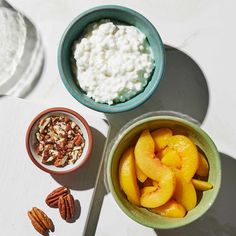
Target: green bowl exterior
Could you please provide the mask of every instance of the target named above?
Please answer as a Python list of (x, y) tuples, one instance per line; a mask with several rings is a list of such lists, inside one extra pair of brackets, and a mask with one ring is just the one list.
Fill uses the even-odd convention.
[[(125, 130), (123, 133), (119, 134), (117, 139), (112, 147), (108, 156), (106, 173), (107, 175), (108, 186), (115, 200), (121, 209), (132, 219), (139, 223), (152, 228), (167, 229), (175, 228), (189, 224), (204, 214), (211, 206), (215, 200), (219, 191), (221, 182), (221, 166), (219, 154), (215, 145), (208, 135), (198, 126), (183, 119), (169, 116), (159, 116), (155, 117), (151, 117), (138, 121)], [(162, 127), (169, 127), (176, 132), (186, 135), (195, 142), (200, 149), (204, 152), (208, 160), (210, 169), (209, 174), (208, 181), (213, 184), (213, 189), (206, 191), (204, 191), (201, 199), (197, 206), (192, 210), (188, 212), (184, 218), (168, 218), (153, 213), (144, 208), (139, 207), (129, 202), (124, 194), (121, 190), (119, 183), (118, 170), (119, 161), (122, 154), (129, 146), (135, 143), (142, 130), (147, 129), (153, 130)]]
[[(81, 14), (72, 21), (65, 31), (60, 42), (58, 52), (58, 66), (60, 75), (65, 86), (71, 95), (82, 104), (90, 108), (101, 112), (110, 113), (114, 113), (121, 112), (133, 109), (147, 100), (152, 95), (163, 75), (165, 64), (165, 50), (161, 39), (156, 29), (144, 16), (133, 10), (121, 6), (111, 5), (106, 5), (93, 8)], [(102, 19), (110, 19), (128, 24), (133, 25), (140, 29), (145, 34), (152, 49), (156, 65), (149, 82), (145, 89), (134, 97), (127, 101), (122, 103), (118, 103), (113, 105), (109, 105), (95, 102), (94, 100), (88, 97), (76, 82), (72, 69), (72, 45), (83, 33), (83, 31), (88, 24), (101, 20)]]

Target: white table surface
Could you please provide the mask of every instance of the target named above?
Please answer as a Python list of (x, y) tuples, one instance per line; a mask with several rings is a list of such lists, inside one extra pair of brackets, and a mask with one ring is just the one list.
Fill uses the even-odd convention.
[[(88, 160), (79, 170), (64, 176), (47, 174), (35, 166), (30, 160), (27, 153), (25, 143), (25, 136), (28, 127), (33, 118), (43, 110), (48, 108), (48, 106), (44, 106), (22, 99), (11, 97), (0, 97), (0, 106), (5, 115), (0, 117), (0, 138), (1, 142), (0, 147), (1, 165), (0, 178), (1, 186), (0, 191), (1, 199), (3, 203), (0, 208), (0, 225), (2, 229), (1, 235), (28, 235), (35, 236), (39, 235), (32, 226), (27, 216), (27, 212), (35, 206), (43, 210), (53, 221), (55, 228), (55, 235), (59, 236), (72, 235), (82, 235), (86, 222), (88, 216), (95, 183), (103, 150), (109, 130), (107, 122), (100, 118), (88, 115), (83, 112), (79, 112), (86, 120), (90, 126), (94, 140), (92, 151)], [(65, 186), (69, 188), (75, 200), (75, 218), (73, 223), (68, 223), (60, 218), (58, 209), (50, 208), (46, 205), (45, 200), (46, 196), (54, 189), (60, 186)], [(7, 132), (2, 132), (6, 126), (10, 127)]]
[[(11, 4), (28, 17), (40, 31), (44, 47), (45, 59), (43, 73), (35, 89), (28, 95), (27, 99), (54, 106), (68, 106), (104, 117), (104, 114), (100, 114), (82, 106), (68, 93), (61, 82), (57, 67), (57, 49), (60, 38), (65, 28), (73, 18), (85, 10), (98, 5), (107, 4), (120, 4), (137, 10), (149, 19), (157, 28), (165, 44), (174, 48), (166, 50), (167, 61), (166, 77), (161, 83), (153, 97), (146, 103), (136, 110), (119, 115), (110, 115), (106, 117), (111, 121), (114, 133), (127, 121), (136, 116), (151, 110), (173, 110), (183, 112), (198, 120), (213, 139), (222, 155), (223, 175), (222, 189), (217, 204), (222, 207), (214, 208), (205, 217), (185, 228), (174, 231), (154, 231), (129, 220), (119, 209), (110, 195), (106, 196), (105, 201), (113, 207), (103, 207), (96, 235), (123, 235), (172, 235), (177, 232), (181, 235), (203, 235), (236, 235), (236, 228), (232, 227), (234, 218), (233, 213), (236, 209), (233, 199), (236, 195), (231, 178), (235, 177), (236, 157), (236, 128), (235, 123), (236, 109), (235, 76), (236, 34), (235, 26), (236, 18), (236, 1), (232, 0), (211, 0), (207, 1), (201, 0), (128, 0), (124, 1), (118, 0), (50, 0), (46, 1), (36, 0), (8, 0)], [(218, 216), (220, 212), (222, 217)], [(208, 222), (207, 226), (204, 222)]]

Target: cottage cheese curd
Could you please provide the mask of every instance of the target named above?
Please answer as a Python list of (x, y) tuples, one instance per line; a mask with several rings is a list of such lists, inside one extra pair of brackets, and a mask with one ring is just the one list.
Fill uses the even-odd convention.
[(138, 94), (147, 84), (149, 78), (155, 65), (153, 58), (152, 51), (148, 43), (144, 34), (135, 27), (131, 26), (115, 24), (109, 20), (102, 20), (102, 21), (89, 25), (86, 29), (83, 37), (74, 43), (74, 58), (76, 62), (76, 74), (79, 85), (87, 94), (90, 97), (97, 102), (111, 104), (119, 102), (123, 102)]

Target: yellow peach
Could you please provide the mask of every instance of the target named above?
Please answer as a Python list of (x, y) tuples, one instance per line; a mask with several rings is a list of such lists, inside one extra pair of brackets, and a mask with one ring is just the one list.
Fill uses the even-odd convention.
[(168, 140), (173, 134), (172, 130), (168, 128), (161, 128), (156, 130), (152, 132), (151, 133), (151, 134), (154, 140), (155, 144), (155, 150), (158, 151), (162, 150), (163, 149), (167, 146)]
[(168, 167), (163, 165), (158, 158), (155, 158), (155, 144), (153, 139), (149, 131), (150, 130), (144, 130), (141, 134), (135, 146), (134, 152), (135, 156), (135, 160), (137, 165), (142, 172), (147, 176), (158, 183), (158, 188), (151, 190), (147, 192), (144, 191), (141, 195), (140, 200), (140, 204), (145, 207), (154, 208), (162, 205), (166, 203), (170, 199), (173, 194), (175, 187), (176, 181), (174, 172)]
[(168, 147), (172, 148), (172, 149), (176, 150), (181, 158), (182, 165), (181, 169), (182, 175), (188, 183), (190, 181), (196, 172), (197, 169), (199, 164), (199, 160), (197, 148), (195, 144), (188, 138), (186, 136), (180, 135), (174, 135), (168, 139)]
[(209, 168), (208, 162), (207, 161), (203, 154), (199, 152), (199, 166), (196, 172), (196, 174), (202, 177), (204, 177), (208, 176)]
[(150, 197), (152, 197), (155, 195), (151, 194), (159, 189), (158, 188), (157, 186), (147, 186), (145, 187), (140, 190), (141, 192), (141, 196), (145, 196), (150, 195)]
[(204, 181), (196, 179), (192, 179), (192, 182), (196, 190), (200, 190), (204, 191), (209, 190), (213, 188), (213, 185), (211, 183)]
[(176, 186), (175, 191), (173, 196), (175, 200), (179, 203), (184, 206), (184, 208), (188, 211), (192, 209), (196, 206), (197, 202), (197, 197), (195, 189), (191, 181), (188, 182), (182, 175), (182, 174), (179, 170), (175, 169), (176, 179)]
[(135, 164), (136, 170), (137, 179), (142, 183), (144, 183), (148, 177), (141, 171), (139, 167)]
[(122, 191), (123, 190), (127, 197), (129, 201), (137, 205), (141, 204), (140, 203), (140, 193), (138, 185), (135, 170), (134, 149), (135, 148), (131, 147), (124, 152), (121, 158), (119, 165), (119, 180)]
[(150, 209), (150, 211), (166, 217), (177, 218), (183, 218), (185, 216), (186, 212), (185, 208), (180, 204), (178, 203), (174, 200), (170, 200), (165, 204), (159, 207)]
[(162, 164), (163, 164), (170, 167), (174, 167), (180, 169), (182, 165), (180, 156), (178, 155), (177, 151), (174, 150), (170, 148), (166, 148), (165, 150), (166, 150), (163, 154), (163, 156), (161, 160)]

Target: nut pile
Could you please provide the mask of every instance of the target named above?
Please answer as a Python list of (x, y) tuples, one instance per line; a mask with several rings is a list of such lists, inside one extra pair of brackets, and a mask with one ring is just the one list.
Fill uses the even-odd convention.
[(48, 206), (51, 207), (58, 207), (59, 211), (61, 216), (64, 220), (69, 221), (72, 219), (73, 219), (75, 210), (75, 202), (73, 197), (70, 193), (69, 189), (65, 187), (59, 187), (51, 192), (47, 197), (45, 201)]
[(41, 119), (39, 122), (38, 129), (36, 133), (36, 137), (37, 141), (36, 146), (36, 153), (42, 157), (42, 164), (52, 164), (57, 167), (61, 167), (65, 166), (69, 164), (74, 164), (82, 154), (85, 143), (84, 137), (82, 132), (79, 126), (68, 117), (61, 115), (59, 116), (53, 116)]
[[(69, 222), (72, 222), (72, 220), (75, 220), (75, 211), (76, 211), (74, 198), (67, 187), (59, 187), (51, 192), (46, 198), (45, 200), (46, 204), (50, 207), (58, 208), (61, 218)], [(40, 234), (44, 235), (48, 235), (49, 231), (54, 231), (54, 226), (52, 220), (41, 210), (35, 207), (34, 207), (29, 211), (28, 212), (28, 216), (33, 226)]]

